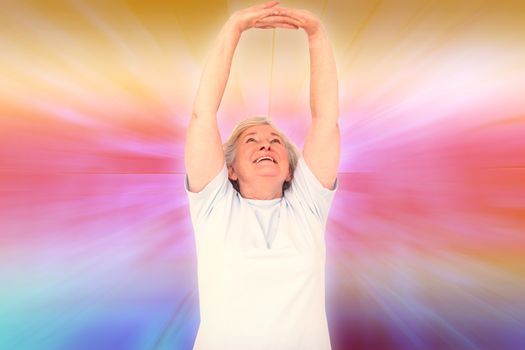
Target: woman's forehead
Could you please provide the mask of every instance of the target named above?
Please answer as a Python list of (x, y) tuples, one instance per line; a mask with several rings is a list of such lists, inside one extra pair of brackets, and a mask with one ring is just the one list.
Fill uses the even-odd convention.
[(241, 137), (243, 137), (249, 135), (272, 135), (276, 136), (281, 137), (281, 134), (275, 129), (272, 126), (264, 124), (260, 124), (262, 125), (255, 125), (248, 128), (242, 132)]

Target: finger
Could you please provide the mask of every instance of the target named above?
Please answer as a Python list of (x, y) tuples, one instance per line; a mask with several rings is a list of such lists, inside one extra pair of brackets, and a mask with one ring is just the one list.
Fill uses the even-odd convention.
[(268, 8), (261, 11), (259, 15), (254, 19), (257, 21), (267, 17), (279, 15), (279, 11), (272, 8)]
[(265, 24), (286, 23), (292, 25), (296, 27), (301, 27), (304, 23), (301, 22), (294, 18), (285, 16), (277, 15), (271, 15), (269, 16), (268, 16), (258, 20), (258, 22), (265, 23)]
[(286, 23), (278, 23), (274, 26), (277, 28), (294, 29), (296, 30), (300, 28), (299, 27)]
[(257, 23), (254, 26), (255, 28), (266, 29), (282, 28), (289, 29), (299, 29), (298, 27), (287, 23), (274, 23), (270, 25), (267, 24)]
[(293, 18), (298, 21), (305, 23), (306, 21), (305, 17), (303, 16), (299, 10), (281, 7), (276, 7), (272, 9), (277, 12), (278, 15)]
[(297, 25), (286, 20), (284, 21), (275, 20), (271, 21), (258, 21), (253, 25), (260, 28), (265, 27), (274, 27), (291, 28), (298, 29), (299, 27)]
[(271, 8), (279, 4), (279, 2), (277, 1), (270, 1), (266, 3), (265, 3), (262, 5), (258, 6), (258, 8), (264, 9)]
[(275, 29), (275, 27), (273, 26), (260, 25), (256, 25), (255, 27), (254, 25), (254, 28), (261, 29)]

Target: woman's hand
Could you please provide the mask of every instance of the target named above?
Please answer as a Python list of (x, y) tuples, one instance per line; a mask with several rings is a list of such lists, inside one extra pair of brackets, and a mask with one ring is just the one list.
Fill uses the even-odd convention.
[(261, 19), (266, 18), (273, 15), (278, 15), (279, 13), (276, 6), (280, 3), (277, 1), (269, 1), (267, 3), (250, 7), (236, 11), (230, 17), (228, 21), (239, 34), (251, 28), (258, 27), (257, 24)]
[(273, 7), (273, 12), (269, 15), (259, 19), (254, 26), (260, 28), (274, 28), (278, 27), (283, 28), (302, 28), (310, 38), (314, 36), (322, 29), (322, 24), (318, 17), (306, 10), (276, 7)]

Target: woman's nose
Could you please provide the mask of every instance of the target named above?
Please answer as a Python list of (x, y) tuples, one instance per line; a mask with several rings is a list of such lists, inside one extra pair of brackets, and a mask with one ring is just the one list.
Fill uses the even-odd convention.
[(266, 149), (269, 150), (270, 148), (270, 143), (268, 142), (262, 142), (261, 147), (260, 145), (260, 150)]

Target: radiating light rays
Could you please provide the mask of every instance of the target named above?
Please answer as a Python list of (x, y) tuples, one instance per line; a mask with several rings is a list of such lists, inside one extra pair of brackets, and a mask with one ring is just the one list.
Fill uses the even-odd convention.
[[(376, 14), (377, 10), (381, 5), (382, 1), (374, 1), (371, 5), (365, 17), (359, 22), (359, 26), (357, 28), (353, 33), (346, 47), (343, 52), (347, 53), (348, 52), (353, 51), (357, 41), (362, 38), (364, 30), (369, 24)], [(350, 59), (345, 59), (344, 67), (338, 69), (343, 72), (347, 69), (351, 68), (357, 56), (359, 55), (360, 49), (356, 49), (350, 57)]]
[[(196, 326), (195, 263), (193, 256), (194, 242), (189, 232), (191, 228), (185, 196), (176, 192), (182, 187), (175, 184), (182, 181), (182, 176), (164, 175), (103, 175), (74, 174), (70, 175), (55, 175), (47, 184), (55, 193), (51, 201), (47, 189), (40, 188), (31, 202), (7, 213), (15, 221), (2, 219), (3, 223), (13, 222), (14, 227), (3, 226), (2, 241), (12, 250), (24, 251), (24, 254), (13, 256), (2, 276), (12, 283), (0, 292), (3, 300), (11, 300), (0, 307), (1, 318), (10, 322), (3, 322), (2, 328), (10, 331), (10, 336), (2, 338), (1, 344), (8, 346), (24, 344), (30, 348), (46, 336), (58, 341), (90, 341), (84, 338), (85, 333), (97, 334), (95, 325), (114, 319), (113, 328), (106, 336), (100, 332), (97, 338), (104, 344), (111, 335), (133, 322), (142, 330), (137, 342), (154, 342), (167, 319), (184, 320), (184, 324), (178, 321), (176, 330), (185, 344), (191, 343)], [(175, 307), (181, 312), (174, 314), (168, 306), (183, 298), (187, 299), (187, 294), (192, 294), (191, 305)], [(33, 220), (21, 225), (26, 215), (38, 201), (42, 203), (42, 208), (34, 211)], [(150, 300), (157, 298), (163, 300), (162, 307), (151, 305)], [(27, 322), (28, 313), (39, 309), (38, 316)], [(10, 186), (21, 188), (20, 179)], [(65, 340), (55, 335), (69, 333)], [(181, 342), (168, 337), (170, 344)], [(50, 341), (50, 348), (56, 348), (55, 341)], [(155, 329), (149, 328), (148, 323), (157, 324)], [(129, 314), (129, 310), (137, 310), (136, 314)], [(108, 308), (117, 312), (108, 314)], [(19, 315), (13, 319), (6, 315)]]
[[(61, 17), (53, 12), (49, 14), (50, 18), (45, 17), (28, 4), (25, 8), (15, 7), (5, 21), (13, 27), (6, 42), (6, 59), (8, 79), (3, 90), (21, 103), (29, 99), (45, 99), (48, 103), (60, 105), (65, 103), (73, 105), (69, 108), (82, 109), (94, 119), (101, 119), (105, 121), (125, 119), (119, 116), (135, 113), (142, 119), (170, 118), (177, 123), (183, 119), (174, 116), (190, 114), (182, 110), (191, 106), (192, 89), (187, 89), (188, 84), (172, 84), (184, 75), (184, 79), (196, 86), (200, 69), (188, 56), (183, 40), (173, 40), (177, 44), (156, 43), (125, 8), (119, 10), (119, 16), (126, 18), (124, 28), (113, 29), (107, 26), (107, 31), (102, 33), (92, 30), (97, 27), (87, 25), (93, 18), (88, 17), (83, 31), (69, 32), (67, 25), (59, 21)], [(32, 45), (37, 49), (38, 55), (33, 55), (29, 45), (19, 38), (31, 38), (37, 35), (41, 38)], [(120, 35), (120, 40), (129, 46), (128, 51), (118, 46), (113, 35)], [(81, 19), (86, 17), (83, 12), (77, 12), (72, 8), (67, 9), (71, 14)], [(24, 17), (22, 29), (14, 19), (19, 17)], [(91, 43), (93, 50), (89, 50), (85, 43)], [(105, 101), (103, 109), (97, 101)], [(172, 25), (172, 32), (177, 32), (176, 27)], [(86, 5), (84, 9), (88, 13), (90, 8)], [(114, 96), (110, 100), (105, 96)], [(140, 101), (147, 101), (145, 106)], [(134, 53), (130, 59), (129, 52)], [(174, 99), (177, 95), (183, 98)], [(185, 122), (178, 126), (183, 127)]]
[[(504, 273), (481, 261), (474, 261), (461, 254), (448, 253), (437, 250), (433, 252), (418, 252), (413, 248), (399, 246), (379, 254), (359, 255), (353, 254), (335, 263), (333, 258), (329, 258), (331, 271), (336, 271), (329, 279), (329, 298), (353, 300), (351, 306), (343, 302), (338, 303), (347, 314), (339, 314), (342, 309), (335, 309), (330, 311), (335, 319), (353, 320), (346, 328), (354, 342), (358, 339), (363, 340), (366, 324), (375, 332), (382, 330), (393, 331), (389, 337), (398, 338), (398, 342), (391, 339), (383, 345), (393, 349), (410, 347), (419, 348), (427, 348), (437, 341), (450, 345), (444, 347), (475, 348), (485, 348), (487, 340), (491, 345), (502, 341), (496, 334), (504, 334), (509, 343), (520, 344), (520, 330), (523, 326), (523, 303), (507, 302), (504, 297), (495, 297), (495, 295), (508, 295), (508, 289), (523, 290), (523, 281), (517, 285), (513, 283), (516, 277)], [(490, 333), (487, 339), (479, 330)], [(375, 340), (364, 342), (372, 347)], [(487, 289), (487, 281), (494, 287)], [(342, 275), (336, 281), (330, 278)], [(353, 342), (348, 340), (347, 347)], [(366, 305), (363, 309), (358, 305)], [(452, 310), (451, 303), (455, 305)]]
[[(346, 300), (331, 312), (331, 318), (340, 321), (333, 328), (337, 334), (336, 343), (339, 347), (404, 349), (408, 348), (492, 348), (501, 346), (518, 349), (524, 340), (520, 334), (525, 318), (525, 305), (514, 297), (524, 290), (523, 269), (510, 267), (522, 259), (519, 250), (512, 247), (523, 247), (525, 243), (522, 233), (524, 216), (513, 208), (523, 207), (522, 195), (523, 187), (515, 181), (524, 175), (520, 168), (513, 168), (525, 147), (518, 140), (525, 122), (524, 118), (512, 118), (506, 123), (503, 114), (484, 111), (479, 116), (467, 111), (466, 117), (453, 124), (444, 122), (446, 113), (434, 123), (418, 125), (413, 131), (393, 128), (391, 134), (377, 131), (385, 127), (385, 120), (371, 128), (377, 135), (355, 133), (350, 142), (354, 144), (350, 158), (344, 158), (352, 171), (340, 174), (340, 189), (337, 195), (328, 228), (329, 266), (329, 296)], [(489, 253), (507, 256), (506, 263), (495, 264)], [(365, 336), (370, 331), (382, 335), (382, 340)], [(496, 164), (507, 164), (516, 174), (508, 174), (505, 166), (494, 168)], [(377, 309), (372, 317), (367, 311), (372, 309)], [(492, 105), (480, 98), (479, 104)], [(355, 294), (367, 296), (355, 300)], [(514, 205), (501, 206), (501, 201)]]
[[(418, 122), (431, 122), (452, 116), (455, 111), (468, 109), (473, 112), (482, 104), (488, 103), (487, 97), (491, 98), (492, 103), (499, 100), (508, 100), (508, 85), (519, 85), (512, 69), (501, 73), (501, 67), (513, 67), (518, 61), (520, 56), (510, 57), (492, 55), (491, 60), (486, 60), (476, 63), (469, 63), (469, 58), (473, 56), (485, 56), (491, 49), (486, 49), (477, 49), (476, 55), (470, 50), (454, 49), (454, 55), (445, 55), (423, 65), (419, 62), (419, 67), (407, 67), (389, 75), (389, 80), (378, 81), (374, 83), (374, 89), (366, 96), (356, 101), (353, 106), (347, 106), (342, 115), (350, 115), (354, 112), (356, 107), (363, 110), (356, 116), (365, 115), (368, 120), (387, 117), (393, 119), (406, 118), (408, 125)], [(433, 104), (433, 108), (428, 108), (429, 103)], [(480, 81), (488, 82), (480, 85)]]
[[(8, 60), (7, 72), (10, 78), (7, 83), (19, 85), (15, 91), (26, 98), (35, 97), (48, 99), (59, 96), (61, 104), (73, 97), (80, 97), (93, 96), (94, 87), (91, 83), (98, 73), (94, 66), (89, 67), (86, 61), (86, 51), (80, 45), (76, 45), (79, 38), (74, 37), (79, 33), (70, 33), (60, 24), (44, 18), (27, 5), (22, 9), (13, 9), (5, 20), (10, 21), (12, 26), (16, 29), (11, 35), (9, 45), (6, 49), (6, 55), (2, 60)], [(34, 36), (39, 36), (39, 40), (34, 40)], [(21, 28), (17, 19), (23, 24)], [(82, 84), (88, 85), (83, 89)]]
[[(216, 32), (229, 13), (253, 2), (192, 3), (88, 2), (55, 3), (37, 2), (7, 2), (0, 18), (0, 268), (0, 348), (178, 348), (191, 349), (198, 320), (196, 268), (192, 230), (182, 184), (184, 133), (204, 60)], [(340, 76), (343, 151), (339, 187), (328, 224), (327, 302), (334, 349), (481, 348), (519, 349), (523, 347), (525, 272), (523, 262), (525, 215), (524, 157), (525, 90), (523, 6), (516, 2), (355, 2), (329, 1), (313, 4), (296, 0), (282, 5), (308, 8), (321, 15), (334, 43)], [(303, 143), (308, 117), (308, 58), (304, 33), (276, 30), (273, 54), (270, 31), (249, 32), (241, 41), (220, 115), (222, 135), (227, 136), (235, 122), (249, 115), (269, 113), (298, 144)], [(273, 59), (274, 68), (271, 86), (268, 73)]]
[[(475, 135), (472, 130), (468, 130), (445, 134), (437, 130), (431, 134), (396, 139), (385, 139), (382, 144), (366, 145), (355, 149), (356, 154), (350, 164), (353, 172), (341, 178), (343, 186), (338, 195), (341, 199), (340, 206), (335, 205), (332, 213), (335, 220), (340, 216), (336, 213), (341, 210), (341, 217), (352, 222), (363, 223), (367, 217), (385, 219), (394, 218), (399, 222), (410, 224), (419, 221), (423, 224), (426, 220), (433, 227), (449, 227), (444, 231), (449, 231), (451, 235), (466, 234), (465, 238), (475, 235), (479, 239), (497, 237), (496, 232), (479, 221), (483, 216), (487, 219), (502, 212), (496, 209), (501, 199), (517, 206), (523, 205), (519, 199), (522, 191), (516, 181), (520, 176), (520, 168), (512, 171), (491, 169), (495, 161), (509, 165), (517, 164), (512, 151), (521, 149), (516, 142), (505, 147), (504, 140), (516, 138), (516, 133), (508, 132), (501, 134), (501, 138), (489, 139), (482, 134)], [(347, 210), (357, 210), (353, 219), (344, 215)], [(489, 144), (496, 144), (483, 153), (476, 152)], [(516, 230), (521, 226), (517, 219), (511, 226)], [(424, 230), (424, 225), (416, 225), (415, 232)], [(473, 213), (480, 213), (480, 217), (474, 221)], [(453, 221), (465, 227), (453, 226)], [(336, 204), (340, 200), (336, 196)], [(463, 230), (470, 227), (468, 231)]]
[[(141, 22), (133, 15), (128, 7), (124, 6), (118, 6), (119, 19), (123, 22), (122, 26), (126, 28), (125, 32), (121, 29), (112, 27), (111, 20), (104, 19), (100, 12), (96, 12), (90, 7), (85, 4), (78, 2), (76, 5), (82, 14), (86, 16), (90, 22), (108, 38), (112, 47), (117, 48), (117, 54), (121, 63), (130, 77), (134, 80), (137, 85), (135, 88), (142, 95), (149, 95), (149, 97), (154, 99), (153, 102), (166, 107), (171, 105), (171, 94), (166, 83), (171, 81), (167, 78), (163, 84), (159, 77), (176, 76), (173, 68), (177, 65), (169, 64), (165, 58), (166, 54), (157, 41), (152, 37), (150, 32), (143, 27)], [(104, 11), (105, 16), (112, 16), (112, 14)], [(137, 45), (141, 49), (136, 49)]]
[[(388, 31), (385, 35), (389, 46), (368, 45), (360, 65), (349, 71), (342, 69), (342, 90), (345, 97), (342, 101), (342, 114), (355, 117), (366, 115), (368, 119), (376, 117), (378, 108), (388, 108), (381, 113), (398, 119), (401, 113), (412, 123), (429, 119), (419, 110), (409, 111), (405, 108), (418, 103), (425, 107), (427, 113), (429, 103), (433, 104), (432, 113), (437, 105), (444, 109), (437, 119), (450, 113), (451, 103), (442, 103), (443, 99), (457, 98), (457, 103), (466, 106), (473, 106), (490, 97), (494, 102), (494, 84), (509, 87), (521, 80), (512, 69), (517, 62), (522, 62), (523, 52), (517, 44), (520, 36), (514, 33), (505, 37), (484, 37), (479, 34), (486, 30), (491, 15), (475, 16), (468, 5), (457, 12), (458, 19), (467, 23), (462, 26), (456, 26), (450, 29), (435, 23), (441, 17), (434, 15), (444, 11), (439, 5), (425, 9), (427, 13), (420, 14), (422, 25), (410, 31), (411, 36), (395, 35), (396, 40), (391, 40)], [(403, 6), (396, 11), (377, 15), (397, 18), (403, 15)], [(423, 40), (417, 33), (429, 35), (429, 27), (435, 35)], [(370, 27), (376, 30), (385, 26), (379, 20)], [(339, 59), (343, 67), (349, 62), (348, 54)], [(364, 41), (375, 42), (373, 33), (369, 33)], [(501, 44), (509, 38), (514, 38), (504, 49)], [(349, 92), (344, 91), (345, 86), (354, 86)], [(498, 71), (504, 67), (506, 71), (503, 75)], [(435, 17), (429, 22), (428, 16)], [(476, 8), (480, 4), (471, 4)], [(479, 84), (480, 80), (488, 83)], [(406, 12), (413, 11), (409, 7)], [(514, 88), (514, 93), (520, 90)]]

